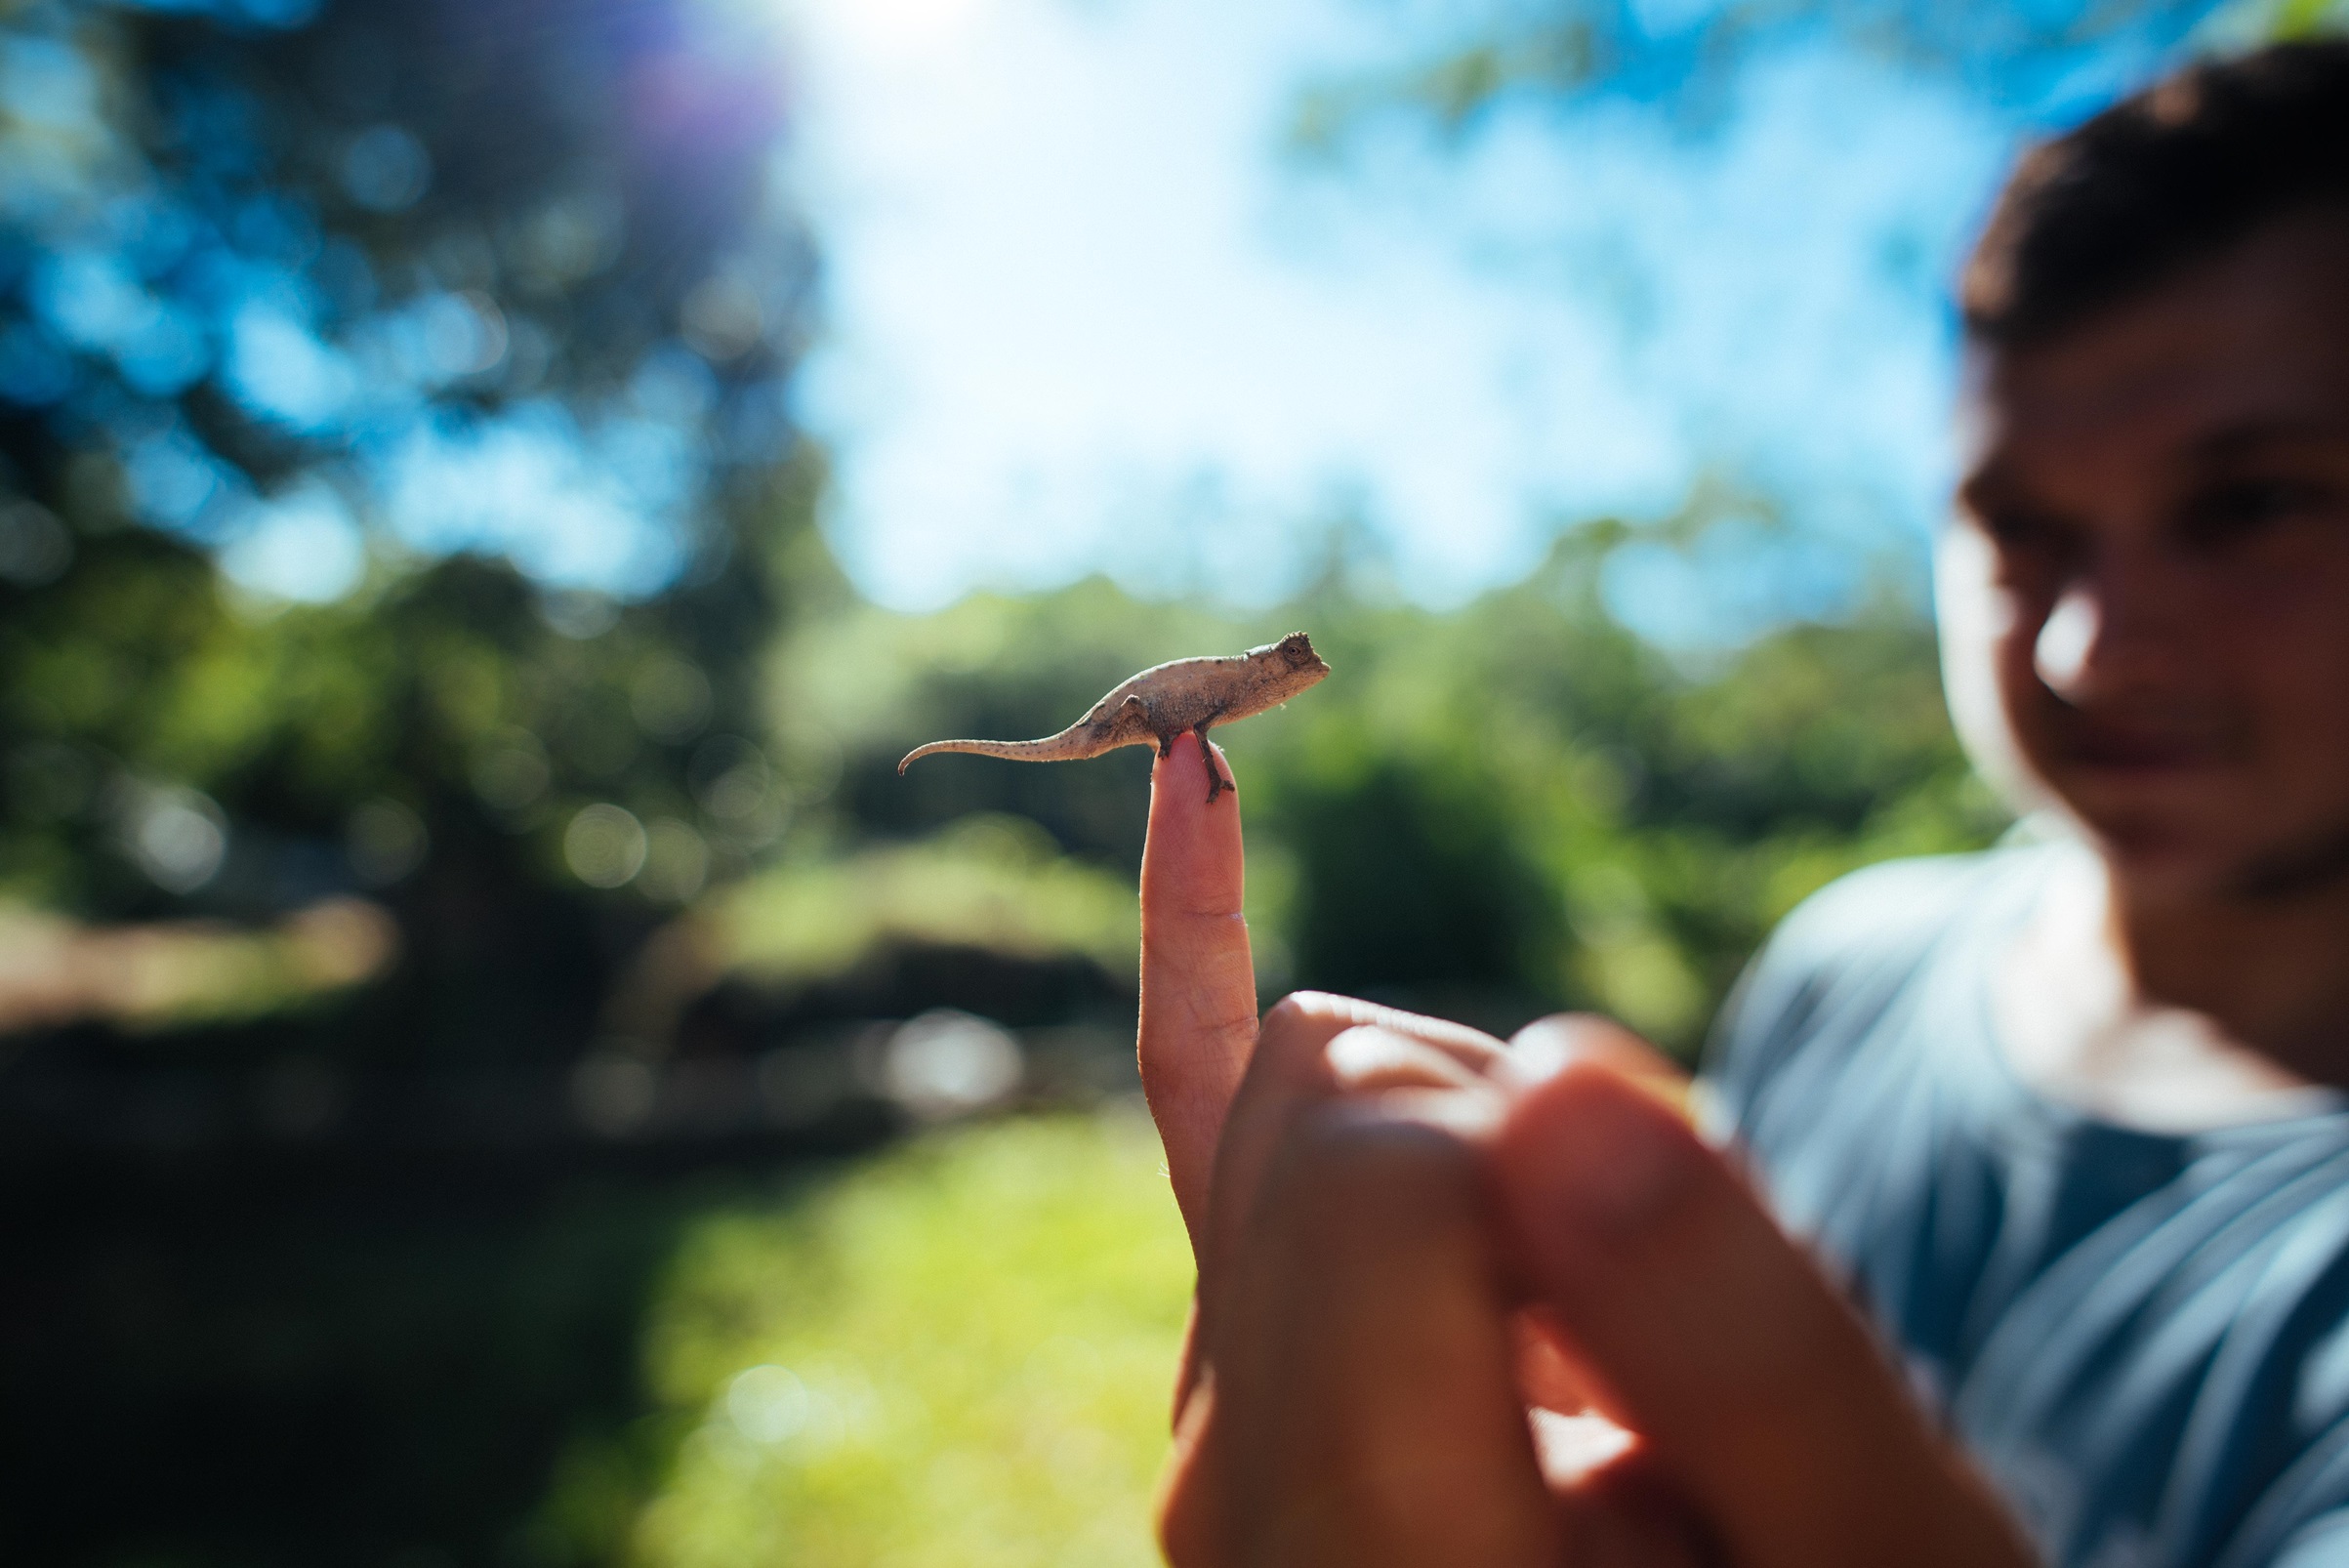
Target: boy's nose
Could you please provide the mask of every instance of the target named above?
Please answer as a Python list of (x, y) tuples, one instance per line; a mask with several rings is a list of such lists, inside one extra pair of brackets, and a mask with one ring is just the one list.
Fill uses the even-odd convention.
[(2068, 584), (2040, 626), (2033, 650), (2035, 673), (2050, 691), (2075, 706), (2146, 697), (2174, 690), (2180, 681), (2192, 681), (2195, 610), (2192, 577), (2177, 564), (2156, 558), (2109, 558)]
[(2034, 668), (2040, 681), (2058, 696), (2075, 703), (2084, 696), (2092, 654), (2098, 640), (2102, 612), (2094, 595), (2083, 584), (2077, 584), (2063, 594), (2043, 623), (2034, 649)]

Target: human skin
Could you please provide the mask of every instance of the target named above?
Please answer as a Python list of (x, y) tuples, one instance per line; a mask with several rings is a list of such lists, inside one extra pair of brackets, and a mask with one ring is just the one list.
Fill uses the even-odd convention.
[(1951, 710), (1973, 755), (2021, 798), (2050, 803), (2076, 822), (2104, 864), (2110, 930), (2041, 934), (2122, 970), (2120, 1030), (2165, 1008), (2200, 1014), (2217, 1035), (2312, 1081), (2349, 1084), (2349, 977), (2337, 958), (2349, 945), (2349, 214), (2320, 209), (2269, 225), (2238, 246), (2045, 345), (1976, 356), (1969, 379), (1968, 470), (1936, 571)]
[[(1849, 1307), (1719, 1154), (1636, 1082), (1669, 1070), (1626, 1034), (1594, 1020), (1546, 1020), (1510, 1045), (1337, 998), (1291, 998), (1257, 1024), (1241, 904), (1240, 817), (1201, 811), (1181, 770), (1155, 788), (1143, 881), (1142, 1072), (1201, 1275), (1160, 1528), (1175, 1568), (1269, 1563), (1558, 1565), (2025, 1563), (2029, 1554), (1977, 1476), (1926, 1427)], [(1952, 710), (1984, 768), (2079, 821), (2111, 885), (2107, 927), (2072, 936), (2121, 975), (2127, 1009), (2184, 1011), (2302, 1077), (2349, 1082), (2329, 1041), (2349, 1038), (2349, 985), (2335, 971), (2349, 933), (2349, 223), (2311, 216), (2283, 224), (2043, 346), (1976, 357), (1969, 389), (1970, 473), (1938, 567)], [(1545, 1465), (1525, 1435), (1524, 1409), (1587, 1402), (1634, 1434), (1629, 1451), (1593, 1466)]]
[[(1293, 995), (1257, 1022), (1242, 904), (1239, 811), (1200, 801), (1188, 735), (1156, 766), (1143, 884), (1142, 1074), (1200, 1270), (1192, 1332), (1176, 1392), (1175, 1439), (1161, 1502), (1160, 1538), (1174, 1568), (1699, 1568), (1710, 1564), (1999, 1568), (2029, 1560), (1988, 1491), (1915, 1411), (1853, 1309), (1766, 1214), (1726, 1157), (1700, 1141), (1663, 1085), (1677, 1085), (1669, 1066), (1626, 1033), (1596, 1019), (1546, 1020), (1506, 1045), (1473, 1030), (1334, 996)], [(1634, 1435), (1628, 1448), (1589, 1464), (1536, 1451), (1526, 1412), (1597, 1410)]]

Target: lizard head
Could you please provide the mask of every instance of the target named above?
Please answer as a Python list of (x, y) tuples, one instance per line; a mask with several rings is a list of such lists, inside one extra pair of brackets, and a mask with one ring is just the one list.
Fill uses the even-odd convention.
[(1281, 691), (1283, 699), (1315, 685), (1330, 673), (1330, 667), (1314, 650), (1306, 634), (1298, 632), (1288, 635), (1277, 642), (1250, 650), (1250, 657), (1268, 667), (1275, 686)]

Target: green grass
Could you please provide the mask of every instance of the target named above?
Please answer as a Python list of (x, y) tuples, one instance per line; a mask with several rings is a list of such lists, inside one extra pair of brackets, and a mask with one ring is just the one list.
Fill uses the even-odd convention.
[(927, 1138), (765, 1207), (730, 1210), (695, 1223), (648, 1324), (648, 1371), (657, 1397), (688, 1430), (658, 1492), (634, 1520), (631, 1558), (660, 1568), (977, 1568), (1062, 1563), (1096, 1568), (1157, 1562), (1148, 1528), (1149, 1500), (1165, 1450), (1170, 1383), (1192, 1279), (1190, 1257), (1148, 1124), (1135, 1113), (1012, 1121)]

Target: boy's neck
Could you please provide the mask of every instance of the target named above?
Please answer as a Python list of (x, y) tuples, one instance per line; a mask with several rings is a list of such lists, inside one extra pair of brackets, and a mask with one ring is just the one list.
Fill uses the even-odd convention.
[(2336, 877), (2289, 891), (2151, 897), (2130, 887), (2124, 872), (2108, 865), (2107, 937), (2141, 1007), (2179, 1009), (2204, 1015), (2226, 1040), (2249, 1049), (2300, 1078), (2349, 1088), (2349, 878)]
[(2078, 843), (2050, 851), (2058, 855), (2031, 912), (1999, 959), (1992, 983), (1998, 1046), (2018, 1076), (2038, 1093), (2117, 1124), (2164, 1133), (2189, 1133), (2301, 1113), (2314, 1083), (2343, 1081), (2296, 1061), (2288, 1064), (2245, 1043), (2212, 1014), (2146, 994), (2132, 975), (2103, 862)]

